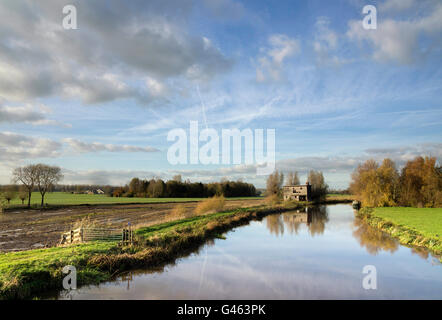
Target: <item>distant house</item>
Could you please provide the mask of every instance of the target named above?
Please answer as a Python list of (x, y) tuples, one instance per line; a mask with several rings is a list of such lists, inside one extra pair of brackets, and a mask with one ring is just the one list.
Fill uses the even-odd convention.
[(308, 181), (305, 185), (296, 185), (284, 186), (283, 189), (283, 197), (285, 201), (291, 200), (300, 201), (311, 201), (311, 186)]
[(91, 195), (94, 194), (105, 194), (105, 192), (103, 190), (99, 189), (95, 189), (91, 190), (88, 190), (83, 193)]

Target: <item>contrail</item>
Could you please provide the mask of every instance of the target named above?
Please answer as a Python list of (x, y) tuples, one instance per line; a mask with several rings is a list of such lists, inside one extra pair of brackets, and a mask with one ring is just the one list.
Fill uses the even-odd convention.
[(207, 121), (206, 117), (205, 106), (200, 93), (199, 86), (197, 83), (197, 92), (201, 103), (203, 115), (204, 122), (206, 127), (207, 130), (208, 128)]

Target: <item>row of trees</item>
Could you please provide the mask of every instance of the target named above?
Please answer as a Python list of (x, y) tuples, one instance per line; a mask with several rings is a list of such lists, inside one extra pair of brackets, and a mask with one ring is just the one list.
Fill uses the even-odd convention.
[(20, 199), (24, 205), (24, 201), (28, 198), (28, 193), (24, 187), (23, 186), (13, 185), (6, 185), (0, 187), (0, 193), (3, 200), (9, 205), (11, 200), (15, 199), (16, 198)]
[[(310, 170), (308, 174), (308, 181), (311, 186), (312, 192), (311, 196), (313, 200), (319, 200), (325, 198), (328, 191), (328, 186), (325, 181), (323, 174), (321, 171)], [(266, 192), (268, 196), (274, 195), (281, 196), (282, 188), (284, 181), (284, 174), (277, 170), (267, 178), (266, 187)], [(292, 172), (288, 172), (285, 182), (286, 185), (299, 185), (300, 183), (298, 172), (294, 171)]]
[[(36, 189), (41, 193), (41, 205), (43, 208), (45, 194), (56, 184), (63, 178), (60, 167), (55, 166), (51, 166), (43, 164), (32, 164), (22, 167), (16, 168), (13, 172), (13, 183), (22, 183), (21, 191), (19, 194), (20, 200), (21, 198), (23, 203), (26, 197), (28, 201), (28, 206), (30, 208), (32, 192)], [(14, 196), (15, 190), (11, 187), (3, 193), (3, 197), (9, 202)], [(27, 193), (27, 197), (24, 195)]]
[(160, 179), (142, 180), (138, 178), (133, 178), (127, 186), (115, 188), (112, 193), (112, 196), (119, 197), (150, 197), (154, 198), (165, 197), (174, 197), (178, 198), (185, 197), (212, 197), (216, 195), (223, 195), (226, 197), (239, 197), (256, 196), (257, 192), (253, 184), (246, 183), (241, 181), (225, 181), (206, 184), (199, 182), (182, 181), (181, 176), (175, 176), (173, 179), (166, 182)]
[(374, 160), (368, 160), (363, 164), (359, 165), (352, 174), (352, 182), (350, 186), (350, 191), (358, 197), (365, 206), (397, 206), (430, 207), (442, 207), (442, 168), (437, 165), (436, 158), (432, 157), (416, 157), (414, 160), (408, 161), (399, 173), (395, 163), (390, 159), (384, 159), (380, 165)]

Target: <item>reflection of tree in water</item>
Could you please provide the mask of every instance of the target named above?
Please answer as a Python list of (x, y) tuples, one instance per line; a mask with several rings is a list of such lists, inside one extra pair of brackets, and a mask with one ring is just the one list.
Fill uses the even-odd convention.
[(309, 231), (312, 236), (323, 234), (325, 229), (325, 225), (328, 220), (329, 220), (327, 211), (325, 206), (318, 206), (320, 207), (315, 207), (309, 208), (309, 222), (308, 227), (309, 225)]
[(279, 214), (275, 214), (277, 215), (270, 215), (266, 217), (266, 225), (271, 234), (273, 234), (279, 236), (279, 235), (283, 235), (284, 231), (284, 224), (281, 219), (281, 215)]
[(323, 233), (325, 228), (325, 224), (328, 220), (328, 216), (325, 205), (318, 207), (311, 207), (291, 212), (274, 215), (270, 215), (266, 217), (266, 224), (271, 234), (280, 235), (284, 234), (284, 228), (286, 228), (290, 234), (298, 234), (301, 224), (308, 224), (309, 232), (312, 236)]
[(411, 252), (413, 253), (411, 254), (416, 254), (423, 259), (427, 260), (429, 256), (429, 251), (422, 248), (412, 248)]
[(353, 233), (353, 235), (359, 242), (361, 246), (366, 248), (367, 252), (375, 256), (380, 250), (388, 251), (392, 253), (398, 249), (398, 242), (382, 231), (372, 227), (367, 224), (360, 219), (356, 218), (355, 217), (354, 224), (357, 228)]
[(300, 226), (304, 221), (303, 215), (307, 215), (306, 213), (300, 214), (287, 213), (283, 214), (283, 219), (284, 223), (287, 228), (288, 232), (291, 234), (298, 234)]

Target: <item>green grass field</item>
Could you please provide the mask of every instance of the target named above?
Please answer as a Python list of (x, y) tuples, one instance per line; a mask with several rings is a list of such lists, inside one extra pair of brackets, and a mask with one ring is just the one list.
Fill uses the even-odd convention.
[(400, 207), (389, 207), (375, 208), (363, 207), (356, 215), (368, 224), (385, 232), (398, 239), (401, 244), (412, 247), (417, 247), (426, 248), (438, 257), (442, 263), (442, 208), (422, 208)]
[(397, 225), (407, 227), (425, 236), (433, 238), (442, 238), (442, 208), (421, 208), (399, 207), (384, 207), (380, 208), (375, 208), (372, 213), (372, 214)]
[[(45, 194), (45, 204), (54, 205), (78, 205), (87, 204), (91, 205), (104, 204), (114, 204), (137, 203), (153, 203), (176, 202), (198, 201), (203, 198), (138, 198), (110, 197), (106, 195), (73, 194), (61, 192), (54, 192)], [(31, 204), (34, 206), (39, 206), (41, 202), (41, 195), (37, 192), (33, 192), (31, 199)], [(21, 206), (21, 199), (16, 198), (11, 201), (10, 206), (13, 207)], [(234, 197), (226, 199), (228, 200), (255, 199), (260, 199), (260, 197)], [(28, 203), (26, 199), (25, 204)]]

